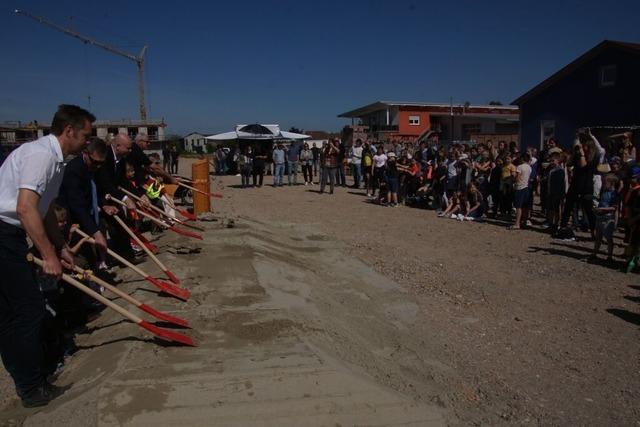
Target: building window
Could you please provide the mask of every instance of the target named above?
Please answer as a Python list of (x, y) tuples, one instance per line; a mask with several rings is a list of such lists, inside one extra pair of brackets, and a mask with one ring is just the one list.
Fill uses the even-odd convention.
[(551, 137), (555, 137), (556, 129), (555, 125), (555, 121), (546, 120), (541, 122), (540, 129), (540, 150), (544, 149), (546, 143)]
[(409, 125), (416, 126), (420, 125), (420, 116), (416, 116), (412, 115), (413, 116), (409, 116)]
[(604, 66), (600, 68), (599, 77), (599, 81), (600, 87), (610, 87), (615, 86), (617, 75), (617, 69), (616, 65), (607, 65), (609, 66)]

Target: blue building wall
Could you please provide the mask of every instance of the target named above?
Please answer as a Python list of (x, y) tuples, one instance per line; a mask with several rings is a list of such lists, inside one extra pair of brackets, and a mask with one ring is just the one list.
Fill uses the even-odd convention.
[[(585, 126), (600, 126), (640, 125), (640, 54), (635, 54), (614, 48), (609, 48), (551, 86), (521, 104), (521, 147), (541, 147), (541, 122), (545, 120), (555, 121), (555, 135), (559, 140), (561, 146), (568, 147), (572, 144), (576, 129)], [(602, 66), (617, 65), (617, 74), (615, 87), (600, 87), (600, 71)]]

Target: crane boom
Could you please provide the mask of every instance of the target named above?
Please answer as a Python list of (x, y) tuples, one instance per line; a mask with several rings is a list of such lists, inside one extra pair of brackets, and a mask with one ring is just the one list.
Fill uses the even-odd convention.
[(138, 56), (131, 54), (116, 47), (108, 45), (59, 25), (45, 18), (37, 16), (23, 10), (15, 9), (15, 13), (28, 17), (40, 23), (77, 39), (83, 42), (103, 49), (114, 54), (121, 56), (136, 63), (138, 82), (139, 111), (141, 120), (147, 120), (145, 102), (144, 79), (144, 68), (145, 54), (148, 47), (149, 46), (145, 45)]

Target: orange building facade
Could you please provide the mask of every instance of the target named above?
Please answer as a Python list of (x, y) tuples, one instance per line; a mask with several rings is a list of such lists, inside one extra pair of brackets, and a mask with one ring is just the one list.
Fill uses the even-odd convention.
[(438, 132), (441, 140), (456, 141), (468, 141), (478, 135), (509, 135), (518, 134), (519, 126), (519, 111), (517, 106), (472, 105), (454, 105), (431, 103), (420, 103), (379, 101), (341, 114), (337, 117), (350, 118), (353, 125), (366, 126), (369, 138), (381, 141), (392, 141), (397, 140), (414, 141), (428, 131)]

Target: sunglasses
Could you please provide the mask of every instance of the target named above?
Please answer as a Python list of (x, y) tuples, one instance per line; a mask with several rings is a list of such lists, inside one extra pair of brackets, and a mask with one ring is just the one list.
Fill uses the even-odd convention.
[(90, 160), (92, 164), (96, 166), (100, 166), (104, 164), (105, 162), (105, 160), (98, 160), (93, 157), (89, 154), (87, 154), (87, 156)]

